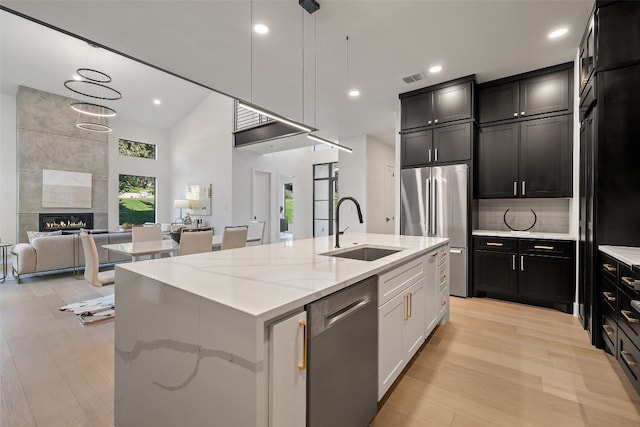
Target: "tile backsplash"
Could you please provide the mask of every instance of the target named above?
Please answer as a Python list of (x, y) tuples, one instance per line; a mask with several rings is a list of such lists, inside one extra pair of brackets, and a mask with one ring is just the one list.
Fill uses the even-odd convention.
[(505, 216), (505, 211), (509, 210), (506, 215), (506, 221), (513, 229), (522, 230), (530, 227), (535, 219), (532, 209), (537, 219), (534, 227), (529, 230), (533, 232), (564, 233), (569, 233), (570, 199), (482, 199), (478, 200), (477, 219), (476, 229), (503, 231), (511, 231), (504, 222)]

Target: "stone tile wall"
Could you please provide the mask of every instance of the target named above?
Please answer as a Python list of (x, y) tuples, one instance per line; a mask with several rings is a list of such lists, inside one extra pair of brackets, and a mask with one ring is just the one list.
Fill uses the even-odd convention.
[(534, 232), (569, 233), (569, 227), (570, 199), (492, 199), (492, 200), (478, 200), (478, 218), (477, 229), (487, 230), (510, 231), (504, 222), (505, 211), (509, 209), (506, 218), (508, 224), (517, 229), (524, 229), (530, 227), (534, 220), (534, 216), (531, 210), (535, 212), (537, 219), (536, 225), (530, 231)]
[[(17, 148), (18, 166), (18, 234), (20, 242), (27, 241), (26, 230), (38, 230), (38, 214), (44, 212), (94, 212), (94, 228), (108, 228), (108, 137), (106, 133), (91, 132), (77, 128), (78, 113), (74, 112), (69, 106), (73, 99), (25, 87), (20, 87), (17, 94), (17, 112), (18, 144)], [(92, 205), (91, 209), (65, 208), (42, 208), (42, 173), (43, 169), (92, 173)]]

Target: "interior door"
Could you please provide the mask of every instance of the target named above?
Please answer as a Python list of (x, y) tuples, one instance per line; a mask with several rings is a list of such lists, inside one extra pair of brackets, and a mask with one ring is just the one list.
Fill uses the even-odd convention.
[(268, 172), (258, 171), (254, 170), (252, 180), (252, 191), (251, 220), (265, 221), (265, 231), (264, 233), (265, 243), (271, 243), (271, 219), (270, 212), (271, 190), (271, 174)]

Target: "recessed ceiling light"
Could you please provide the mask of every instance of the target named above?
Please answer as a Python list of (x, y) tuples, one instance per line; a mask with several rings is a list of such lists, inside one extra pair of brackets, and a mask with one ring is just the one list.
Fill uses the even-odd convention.
[(360, 95), (360, 91), (356, 89), (351, 89), (353, 90), (350, 90), (348, 94), (349, 94), (350, 97), (358, 97)]
[(254, 31), (259, 34), (266, 34), (269, 32), (269, 28), (264, 24), (256, 24), (254, 27)]
[(73, 78), (73, 80), (77, 81), (81, 81), (82, 79), (82, 77), (78, 75), (75, 75), (71, 78)]
[(438, 65), (436, 65), (429, 68), (429, 72), (434, 73), (440, 72), (442, 70), (442, 66)]
[(548, 37), (552, 39), (561, 37), (567, 34), (568, 33), (568, 29), (566, 28), (559, 28), (549, 33)]
[(156, 105), (161, 105), (162, 101), (161, 103), (161, 100), (156, 98), (156, 99), (153, 100), (153, 103)]

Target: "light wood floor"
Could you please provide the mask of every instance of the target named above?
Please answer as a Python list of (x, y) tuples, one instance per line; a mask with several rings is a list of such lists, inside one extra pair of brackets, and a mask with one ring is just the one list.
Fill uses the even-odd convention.
[[(387, 399), (373, 423), (373, 427), (439, 426), (640, 426), (640, 398), (625, 379), (615, 360), (589, 345), (587, 336), (574, 317), (555, 311), (491, 300), (452, 298), (451, 322), (439, 327)], [(114, 287), (96, 288), (68, 274), (26, 279), (18, 286), (12, 280), (0, 286), (0, 426), (113, 426), (114, 322), (82, 327), (73, 314), (57, 311), (61, 305), (110, 294)]]

